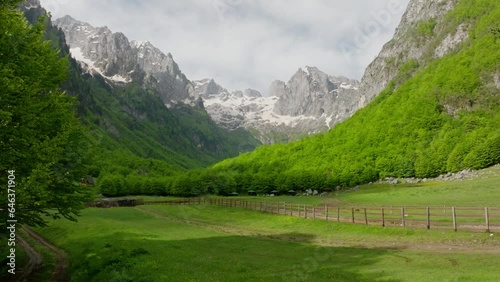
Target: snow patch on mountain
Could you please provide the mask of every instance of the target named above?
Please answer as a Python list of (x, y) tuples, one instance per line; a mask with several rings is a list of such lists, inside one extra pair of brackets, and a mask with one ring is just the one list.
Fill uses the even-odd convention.
[(131, 41), (121, 32), (114, 33), (106, 27), (94, 27), (89, 24), (75, 20), (68, 15), (53, 22), (65, 33), (72, 57), (79, 61), (87, 72), (100, 75), (112, 83), (127, 83), (135, 80), (146, 88), (157, 90), (166, 107), (170, 108), (180, 103), (203, 107), (216, 123), (229, 130), (244, 128), (251, 131), (262, 143), (286, 142), (296, 140), (308, 135), (327, 131), (336, 123), (341, 121), (352, 115), (357, 108), (359, 98), (358, 89), (359, 82), (343, 77), (330, 76), (313, 67), (308, 66), (300, 68), (288, 83), (276, 81), (271, 84), (269, 97), (265, 97), (258, 91), (251, 89), (231, 92), (219, 85), (212, 78), (198, 81), (190, 81), (180, 70), (170, 53), (165, 54), (148, 41)]
[(84, 69), (91, 73), (97, 73), (103, 77), (114, 82), (122, 83), (126, 83), (130, 82), (130, 78), (126, 78), (117, 74), (110, 77), (105, 75), (101, 69), (95, 66), (94, 62), (85, 56), (81, 50), (82, 49), (78, 47), (76, 48), (71, 48), (70, 50), (71, 56), (81, 64)]

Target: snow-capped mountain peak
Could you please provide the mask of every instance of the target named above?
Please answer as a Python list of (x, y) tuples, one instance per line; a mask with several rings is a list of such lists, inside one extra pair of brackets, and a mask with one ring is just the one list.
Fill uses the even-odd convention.
[(64, 16), (53, 23), (64, 32), (72, 55), (88, 72), (101, 75), (111, 83), (127, 83), (135, 80), (145, 87), (158, 91), (166, 106), (171, 107), (179, 103), (185, 103), (193, 105), (203, 105), (211, 117), (221, 126), (230, 130), (241, 128), (249, 129), (264, 143), (270, 143), (288, 141), (307, 135), (326, 131), (334, 124), (352, 115), (357, 108), (359, 96), (357, 89), (359, 82), (343, 77), (329, 76), (315, 67), (307, 66), (299, 68), (295, 75), (287, 82), (275, 81), (271, 84), (268, 97), (263, 97), (260, 92), (252, 89), (231, 92), (210, 78), (190, 82), (181, 71), (170, 53), (165, 54), (148, 41), (129, 40), (122, 32), (113, 33), (108, 27), (98, 27), (76, 20), (69, 16)]
[(127, 83), (136, 79), (146, 87), (158, 90), (165, 103), (185, 101), (193, 98), (191, 83), (180, 70), (171, 54), (165, 54), (148, 41), (131, 41), (121, 32), (113, 33), (108, 27), (94, 27), (90, 24), (79, 21), (69, 16), (65, 16), (54, 21), (55, 25), (60, 28), (64, 33), (72, 55), (90, 73), (97, 73), (113, 83)]
[(270, 143), (293, 140), (299, 136), (323, 132), (329, 129), (336, 123), (345, 119), (354, 113), (359, 95), (357, 89), (359, 82), (343, 77), (336, 77), (327, 75), (315, 67), (300, 68), (287, 84), (281, 81), (274, 81), (270, 87), (270, 96), (264, 97), (257, 91), (249, 89), (245, 91), (235, 91), (231, 93), (210, 79), (194, 82), (196, 91), (204, 101), (205, 108), (214, 120), (222, 126), (230, 130), (234, 130), (240, 127), (248, 129), (259, 134), (258, 138), (264, 143)]

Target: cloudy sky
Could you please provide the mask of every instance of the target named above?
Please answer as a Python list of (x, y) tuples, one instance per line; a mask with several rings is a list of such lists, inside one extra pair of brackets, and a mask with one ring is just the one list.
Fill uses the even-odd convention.
[(87, 22), (94, 26), (107, 26), (114, 32), (121, 31), (131, 40), (147, 40), (166, 53), (170, 52), (189, 79), (196, 80), (210, 77), (230, 90), (253, 88), (267, 94), (270, 83), (276, 79), (287, 81), (301, 66), (314, 66), (331, 75), (341, 75), (357, 79), (361, 78), (366, 67), (377, 55), (385, 42), (391, 39), (409, 0), (138, 0), (41, 0), (42, 5), (51, 12), (54, 19), (68, 14), (79, 20)]

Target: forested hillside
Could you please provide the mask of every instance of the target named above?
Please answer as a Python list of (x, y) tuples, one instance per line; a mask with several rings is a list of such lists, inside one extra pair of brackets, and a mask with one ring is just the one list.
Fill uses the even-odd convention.
[[(155, 189), (164, 192), (164, 177), (171, 176), (188, 169), (205, 167), (223, 159), (236, 156), (242, 152), (248, 152), (261, 144), (245, 130), (227, 131), (221, 128), (214, 123), (203, 108), (179, 104), (169, 109), (165, 107), (158, 94), (135, 83), (123, 85), (113, 85), (98, 75), (91, 75), (83, 71), (77, 61), (69, 57), (70, 70), (69, 79), (61, 86), (71, 96), (75, 96), (78, 101), (77, 112), (83, 123), (89, 130), (93, 151), (93, 162), (88, 177), (98, 177), (99, 181), (106, 183), (107, 179), (115, 180), (111, 190), (125, 192), (129, 184), (139, 191)], [(62, 56), (68, 56), (69, 51), (64, 39), (64, 33), (49, 24), (46, 35), (55, 49), (60, 50)]]
[[(172, 189), (182, 187), (181, 183), (190, 182), (185, 188), (193, 186), (201, 187), (209, 192), (256, 190), (260, 192), (279, 190), (323, 189), (367, 183), (385, 177), (433, 177), (448, 171), (457, 171), (467, 168), (477, 169), (486, 167), (500, 162), (500, 20), (500, 2), (493, 0), (462, 0), (446, 17), (440, 26), (430, 21), (418, 24), (410, 40), (434, 40), (436, 44), (421, 61), (410, 60), (399, 66), (399, 74), (375, 100), (348, 120), (336, 126), (327, 134), (311, 137), (292, 144), (259, 147), (255, 152), (224, 161), (201, 173), (193, 173), (176, 182)], [(469, 38), (454, 51), (437, 60), (434, 51), (443, 37), (465, 24), (468, 28)]]

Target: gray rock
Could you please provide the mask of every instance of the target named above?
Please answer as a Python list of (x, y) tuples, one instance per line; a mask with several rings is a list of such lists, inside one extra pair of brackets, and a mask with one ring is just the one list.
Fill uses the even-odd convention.
[(287, 84), (277, 81), (272, 84), (270, 88), (270, 95), (280, 97), (274, 107), (274, 113), (281, 115), (296, 116), (308, 116), (318, 118), (325, 116), (332, 118), (332, 122), (327, 125), (330, 127), (337, 122), (344, 120), (352, 115), (359, 98), (358, 91), (359, 82), (355, 80), (342, 77), (329, 76), (315, 67), (300, 68)]
[(145, 87), (155, 89), (159, 92), (165, 104), (181, 102), (195, 102), (198, 98), (193, 95), (193, 85), (179, 69), (171, 54), (165, 54), (148, 42), (129, 41), (123, 33), (113, 33), (108, 27), (94, 27), (89, 24), (76, 20), (68, 15), (54, 21), (54, 25), (61, 29), (64, 33), (72, 55), (76, 59), (81, 63), (88, 72), (101, 75), (113, 83), (127, 83), (133, 80), (140, 80)]
[(249, 89), (244, 92), (240, 91), (229, 92), (222, 87), (214, 87), (210, 94), (204, 93), (205, 88), (204, 84), (213, 83), (209, 80), (195, 81), (195, 92), (203, 97), (205, 107), (212, 118), (220, 125), (229, 130), (234, 130), (241, 127), (255, 133), (257, 138), (262, 142), (267, 144), (278, 142), (294, 141), (304, 136), (324, 132), (328, 130), (336, 123), (343, 120), (352, 114), (351, 107), (357, 98), (350, 92), (357, 92), (356, 88), (359, 82), (343, 77), (337, 77), (329, 76), (313, 67), (300, 68), (287, 84), (280, 81), (274, 81), (270, 87), (270, 97), (263, 97), (258, 91)]
[[(360, 96), (358, 107), (363, 107), (373, 100), (388, 84), (398, 73), (398, 67), (410, 59), (415, 59), (419, 62), (433, 45), (435, 41), (424, 38), (413, 37), (413, 39), (408, 40), (408, 34), (414, 31), (419, 22), (433, 18), (436, 19), (438, 24), (444, 19), (444, 15), (455, 7), (457, 1), (427, 0), (411, 0), (404, 14), (392, 40), (385, 44), (380, 53), (377, 57), (366, 69), (359, 88)], [(447, 47), (454, 44), (441, 43), (444, 47), (438, 47), (437, 55), (442, 56), (453, 50)], [(445, 36), (442, 40), (447, 41)]]

